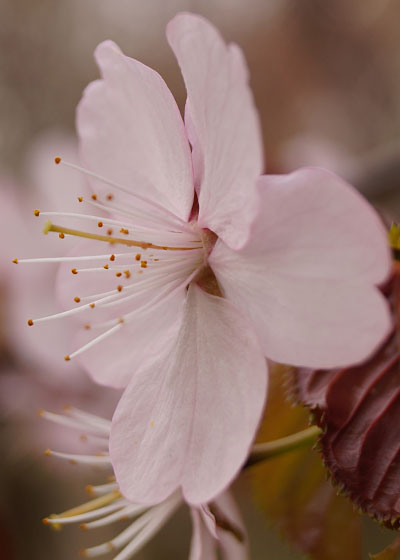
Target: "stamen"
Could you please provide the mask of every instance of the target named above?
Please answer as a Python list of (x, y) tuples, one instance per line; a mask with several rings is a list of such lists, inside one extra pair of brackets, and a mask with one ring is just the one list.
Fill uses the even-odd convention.
[(61, 514), (60, 515), (54, 514), (44, 519), (43, 522), (46, 525), (50, 524), (62, 525), (71, 524), (79, 522), (91, 521), (92, 520), (115, 511), (120, 510), (126, 505), (126, 500), (122, 500), (112, 504), (108, 505), (90, 512), (68, 516)]
[[(175, 214), (156, 202), (136, 192), (104, 177), (91, 171), (69, 162), (64, 161), (59, 157), (55, 157), (55, 164), (62, 164), (67, 167), (74, 169), (86, 175), (96, 179), (132, 197), (136, 198), (141, 201), (148, 205), (156, 208), (162, 211), (163, 214), (167, 213), (176, 220), (176, 219), (180, 220)], [(111, 193), (107, 195), (107, 200), (112, 200), (113, 197)]]
[(94, 486), (93, 485), (89, 485), (86, 487), (86, 491), (91, 495), (96, 496), (100, 496), (110, 492), (110, 491), (117, 490), (118, 488), (118, 484), (114, 482), (110, 483)]
[(51, 221), (47, 221), (44, 227), (43, 231), (46, 235), (50, 232), (56, 232), (74, 236), (106, 242), (113, 244), (115, 243), (131, 247), (135, 246), (144, 249), (148, 249), (150, 248), (155, 249), (176, 251), (179, 250), (185, 251), (197, 249), (199, 247), (175, 247), (158, 245), (148, 242), (132, 240), (109, 236), (100, 235), (64, 227), (53, 224)]
[(72, 464), (83, 464), (107, 466), (111, 465), (110, 459), (108, 455), (84, 455), (64, 453), (55, 451), (49, 449), (44, 452), (48, 456), (54, 456), (61, 459), (66, 460)]
[(118, 490), (114, 490), (114, 491), (73, 508), (66, 511), (60, 514), (53, 514), (47, 518), (48, 522), (56, 522), (56, 520), (73, 517), (79, 515), (97, 510), (102, 507), (110, 504), (123, 497)]
[(95, 426), (93, 427), (101, 428), (105, 433), (109, 434), (111, 427), (111, 423), (110, 421), (98, 416), (71, 406), (69, 406), (63, 409), (71, 416), (75, 418), (79, 419), (83, 421), (88, 425)]
[(108, 435), (108, 431), (103, 429), (99, 426), (91, 425), (86, 422), (74, 418), (70, 418), (66, 416), (45, 411), (46, 410), (39, 410), (38, 414), (43, 418), (57, 424), (63, 425), (78, 431), (86, 431), (91, 433), (95, 435), (99, 435), (103, 434)]
[(120, 520), (126, 520), (136, 516), (140, 515), (150, 508), (147, 506), (131, 504), (120, 510), (107, 516), (97, 520), (89, 523), (85, 523), (82, 529), (92, 529), (102, 527)]
[(119, 323), (108, 330), (92, 340), (68, 356), (70, 360), (74, 358), (78, 355), (84, 352), (103, 340), (113, 334), (123, 326), (122, 322), (117, 322)]

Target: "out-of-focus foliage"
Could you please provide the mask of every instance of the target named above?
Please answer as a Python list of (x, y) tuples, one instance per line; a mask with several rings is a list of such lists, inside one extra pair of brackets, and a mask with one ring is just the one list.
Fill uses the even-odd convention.
[(400, 269), (396, 266), (388, 290), (396, 326), (387, 340), (371, 358), (357, 367), (326, 371), (320, 370), (299, 369), (295, 374), (299, 400), (315, 410), (318, 424), (324, 429), (320, 440), (323, 458), (335, 484), (352, 499), (356, 506), (387, 526), (398, 529), (400, 524), (400, 358), (398, 321), (400, 289)]
[[(255, 499), (273, 525), (297, 548), (314, 560), (361, 560), (361, 533), (360, 518), (346, 499), (338, 495), (327, 479), (320, 455), (309, 447), (296, 450), (253, 467), (251, 475)], [(268, 405), (258, 437), (258, 441), (267, 441), (286, 436), (305, 428), (308, 424), (308, 413), (303, 407), (291, 407), (286, 398), (286, 391), (283, 385), (284, 367), (274, 366), (272, 371)]]
[(381, 552), (377, 554), (370, 554), (370, 558), (373, 560), (399, 560), (400, 556), (400, 537), (398, 537), (391, 545), (386, 548)]

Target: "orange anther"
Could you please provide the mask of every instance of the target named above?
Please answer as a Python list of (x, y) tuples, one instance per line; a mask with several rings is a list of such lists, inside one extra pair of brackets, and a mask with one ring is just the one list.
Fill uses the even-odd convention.
[(103, 268), (107, 270), (108, 268), (109, 270), (109, 265), (107, 264), (105, 264)]
[(143, 260), (142, 262), (141, 260), (141, 268), (147, 268), (147, 261)]
[(58, 157), (58, 156), (54, 158), (55, 163), (58, 165), (61, 161), (61, 157)]
[(91, 196), (92, 200), (97, 200), (97, 196), (94, 192)]
[(122, 275), (122, 273), (120, 272), (116, 272), (115, 275), (117, 277), (121, 277)]
[(115, 256), (113, 253), (110, 257), (110, 261), (115, 261)]
[(16, 257), (15, 260), (14, 258), (12, 262), (16, 264), (18, 264), (18, 260)]
[(99, 228), (103, 227), (103, 222), (101, 221), (99, 221), (97, 225), (98, 225)]
[(93, 309), (94, 307), (95, 309), (95, 303), (92, 303), (88, 306)]
[(29, 326), (33, 326), (34, 323), (32, 319), (29, 319), (27, 322), (27, 323)]
[(77, 304), (78, 303), (81, 301), (80, 298), (76, 296), (75, 298), (74, 296), (74, 300)]
[(38, 217), (40, 215), (40, 211), (39, 209), (35, 209), (33, 213), (34, 213), (34, 215)]
[(78, 274), (78, 272), (76, 268), (72, 268), (74, 269), (71, 269), (72, 274)]
[(113, 233), (113, 231), (110, 227), (107, 231), (107, 234), (111, 236)]
[(79, 196), (78, 199), (79, 202), (83, 202), (83, 197), (81, 196)]
[(130, 278), (131, 274), (129, 270), (125, 270), (124, 273), (124, 274), (126, 278)]
[(141, 259), (141, 254), (136, 254), (135, 258), (137, 262), (138, 261)]
[(117, 288), (118, 291), (121, 292), (123, 288), (123, 286), (122, 285), (118, 285)]
[(59, 234), (59, 238), (62, 239), (66, 238), (65, 237), (64, 233), (60, 232)]
[(70, 361), (70, 356), (68, 355), (67, 354), (64, 358), (65, 361)]
[(113, 197), (113, 193), (112, 195), (111, 193), (107, 195), (106, 198), (108, 200), (112, 200), (114, 196)]

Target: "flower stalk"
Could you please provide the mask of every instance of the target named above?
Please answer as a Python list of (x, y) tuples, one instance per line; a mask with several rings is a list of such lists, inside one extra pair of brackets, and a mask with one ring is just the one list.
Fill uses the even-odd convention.
[(247, 462), (245, 468), (252, 466), (261, 462), (280, 455), (314, 443), (321, 430), (318, 426), (311, 426), (311, 427), (285, 437), (265, 443), (255, 444)]

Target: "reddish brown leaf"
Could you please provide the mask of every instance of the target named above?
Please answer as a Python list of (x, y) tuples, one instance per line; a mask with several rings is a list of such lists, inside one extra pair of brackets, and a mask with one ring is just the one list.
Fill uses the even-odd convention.
[[(399, 329), (395, 329), (391, 335), (374, 356), (364, 363), (356, 367), (339, 370), (322, 371), (301, 369), (294, 373), (298, 399), (316, 411), (316, 422), (322, 427), (324, 432), (321, 438), (322, 455), (333, 480), (352, 500), (361, 509), (376, 519), (393, 528), (400, 528), (400, 372)], [(399, 278), (397, 272), (389, 294), (394, 310), (398, 309)]]
[[(350, 503), (341, 496), (336, 496), (336, 491), (326, 479), (326, 473), (319, 455), (308, 446), (264, 462), (251, 468), (250, 473), (256, 499), (261, 508), (279, 531), (298, 549), (316, 560), (360, 560), (362, 556), (361, 551), (361, 540), (360, 517), (354, 512)], [(258, 437), (258, 441), (269, 441), (295, 433), (308, 426), (308, 411), (301, 407), (292, 407), (285, 398), (285, 390), (282, 386), (282, 375), (283, 367), (274, 368), (271, 378), (268, 406)]]

